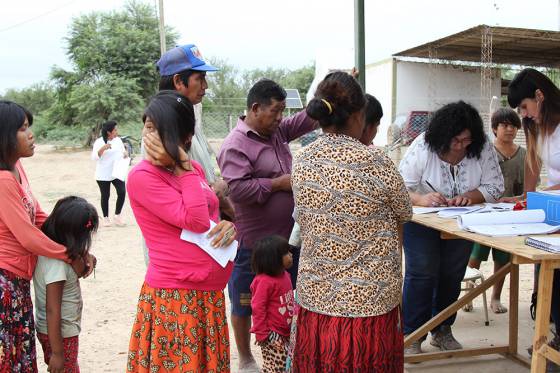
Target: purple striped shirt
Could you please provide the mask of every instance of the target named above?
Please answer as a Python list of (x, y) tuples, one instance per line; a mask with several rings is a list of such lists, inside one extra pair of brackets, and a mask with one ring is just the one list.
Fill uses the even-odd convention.
[(276, 131), (268, 138), (263, 138), (250, 128), (244, 121), (244, 117), (239, 118), (237, 125), (224, 140), (218, 156), (218, 162), (223, 179), (229, 184), (230, 198), (233, 203), (235, 211), (235, 222), (238, 232), (238, 240), (243, 248), (250, 248), (256, 240), (269, 235), (276, 234), (288, 238), (294, 223), (292, 216), (294, 207), (293, 192), (278, 191), (273, 193), (271, 189), (271, 179), (291, 173), (292, 167), (292, 158), (289, 146), (289, 142), (317, 128), (317, 122), (307, 116), (304, 110), (292, 116), (284, 118)]

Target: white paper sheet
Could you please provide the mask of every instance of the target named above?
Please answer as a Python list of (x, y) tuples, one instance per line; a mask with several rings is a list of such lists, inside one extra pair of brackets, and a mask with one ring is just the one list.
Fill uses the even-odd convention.
[(438, 216), (444, 218), (454, 218), (465, 214), (469, 214), (477, 211), (483, 209), (484, 206), (480, 205), (475, 205), (475, 206), (453, 207), (447, 207), (438, 212)]
[(424, 214), (436, 212), (440, 211), (446, 208), (447, 207), (413, 207), (413, 214)]
[(212, 221), (210, 221), (210, 229), (202, 234), (196, 233), (183, 229), (180, 236), (181, 239), (195, 244), (210, 255), (218, 263), (225, 268), (229, 261), (234, 261), (237, 253), (238, 242), (233, 240), (233, 243), (226, 247), (213, 247), (211, 244), (212, 238), (207, 237), (208, 234), (216, 224)]
[(519, 224), (487, 225), (476, 225), (468, 227), (468, 230), (472, 232), (488, 236), (500, 237), (503, 236), (516, 236), (534, 234), (548, 234), (560, 230), (560, 226), (552, 226), (545, 223), (536, 223), (524, 224)]
[(114, 162), (113, 167), (112, 173), (112, 177), (116, 178), (124, 182), (126, 179), (128, 174), (129, 166), (131, 161), (130, 157), (126, 157), (128, 158), (122, 158)]
[(460, 228), (463, 229), (470, 228), (471, 226), (482, 225), (490, 225), (519, 224), (542, 223), (545, 221), (545, 214), (543, 210), (521, 210), (523, 211), (500, 212), (479, 213), (460, 216), (457, 219)]
[(457, 217), (458, 224), (461, 229), (488, 236), (511, 236), (535, 234), (547, 234), (560, 230), (560, 226), (554, 226), (544, 223), (545, 219), (545, 214), (543, 210), (524, 210), (522, 211), (494, 212), (469, 214)]

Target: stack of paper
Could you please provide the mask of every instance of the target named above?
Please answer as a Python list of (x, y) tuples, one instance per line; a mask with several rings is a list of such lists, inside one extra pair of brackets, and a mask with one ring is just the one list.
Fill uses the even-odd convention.
[(208, 234), (216, 224), (212, 221), (210, 221), (210, 229), (206, 232), (199, 234), (183, 229), (180, 237), (181, 239), (195, 244), (207, 253), (217, 262), (223, 267), (225, 268), (229, 261), (234, 261), (237, 253), (238, 242), (233, 240), (233, 243), (226, 247), (215, 247), (211, 245), (212, 237), (208, 237)]
[(465, 214), (469, 214), (483, 209), (483, 205), (477, 205), (475, 206), (453, 207), (448, 207), (438, 212), (438, 216), (444, 218), (454, 218)]
[(458, 224), (461, 229), (488, 236), (510, 236), (536, 234), (547, 234), (560, 230), (560, 226), (554, 226), (544, 223), (545, 219), (545, 212), (542, 210), (524, 210), (522, 211), (494, 212), (463, 215), (457, 218)]
[(513, 210), (515, 204), (509, 203), (486, 203), (483, 205), (470, 206), (458, 207), (454, 206), (426, 207), (413, 207), (413, 214), (425, 214), (429, 213), (438, 212), (438, 217), (449, 218), (453, 218), (463, 214), (466, 214), (476, 212), (478, 213), (483, 212), (490, 212), (509, 211)]
[(550, 237), (534, 236), (526, 238), (525, 243), (528, 245), (546, 251), (554, 253), (560, 253), (560, 237)]

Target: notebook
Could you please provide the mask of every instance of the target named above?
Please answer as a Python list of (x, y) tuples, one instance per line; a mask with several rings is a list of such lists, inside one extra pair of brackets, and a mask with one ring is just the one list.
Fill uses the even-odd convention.
[(535, 236), (531, 236), (526, 238), (525, 243), (526, 245), (530, 246), (549, 252), (556, 253), (560, 253), (560, 237), (555, 237)]
[(560, 230), (560, 226), (554, 226), (544, 223), (545, 219), (545, 212), (540, 208), (535, 210), (510, 211), (502, 212), (476, 213), (464, 215), (457, 217), (458, 224), (461, 229), (488, 236), (511, 236), (552, 233)]

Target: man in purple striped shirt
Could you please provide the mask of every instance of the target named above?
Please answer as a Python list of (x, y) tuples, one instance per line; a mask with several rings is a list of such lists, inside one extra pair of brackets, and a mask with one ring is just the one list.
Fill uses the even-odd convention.
[[(251, 301), (250, 285), (254, 277), (251, 268), (252, 245), (257, 240), (270, 235), (278, 235), (289, 238), (294, 222), (292, 217), (294, 204), (290, 180), (292, 165), (292, 158), (288, 143), (317, 128), (317, 122), (313, 120), (303, 111), (286, 119), (282, 115), (285, 108), (286, 91), (272, 80), (264, 79), (258, 82), (250, 89), (247, 99), (247, 116), (239, 119), (237, 125), (226, 138), (220, 150), (218, 161), (223, 179), (228, 183), (230, 198), (234, 205), (236, 225), (240, 244), (232, 275), (228, 283), (228, 290), (232, 306), (232, 324), (239, 354), (239, 371), (252, 371), (257, 368), (250, 349)], [(299, 253), (294, 253), (294, 264), (291, 270), (293, 285), (297, 271), (297, 260)]]

